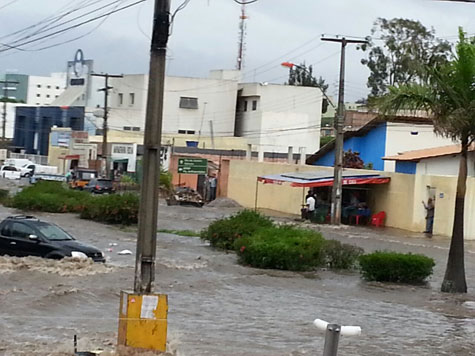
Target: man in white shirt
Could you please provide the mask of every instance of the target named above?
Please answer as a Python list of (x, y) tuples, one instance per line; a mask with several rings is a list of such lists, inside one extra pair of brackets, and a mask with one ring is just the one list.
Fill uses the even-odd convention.
[(314, 196), (308, 194), (306, 202), (307, 208), (307, 218), (311, 220), (315, 214), (315, 206), (316, 202)]

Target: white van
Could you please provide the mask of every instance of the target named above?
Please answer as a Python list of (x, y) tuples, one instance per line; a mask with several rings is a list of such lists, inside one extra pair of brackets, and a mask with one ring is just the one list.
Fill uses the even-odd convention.
[(27, 165), (34, 164), (33, 162), (27, 159), (9, 158), (4, 161), (4, 165), (7, 166), (11, 166), (19, 168), (25, 167), (23, 166)]
[(20, 179), (21, 175), (21, 168), (19, 168), (12, 166), (7, 165), (3, 165), (0, 169), (0, 177), (10, 179)]

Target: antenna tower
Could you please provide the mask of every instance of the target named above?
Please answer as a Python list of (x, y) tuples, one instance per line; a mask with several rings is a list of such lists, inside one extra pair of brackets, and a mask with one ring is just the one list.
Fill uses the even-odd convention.
[(246, 25), (246, 21), (248, 18), (246, 14), (246, 4), (242, 4), (241, 9), (239, 32), (238, 55), (236, 69), (241, 70), (243, 66), (244, 55), (245, 47)]

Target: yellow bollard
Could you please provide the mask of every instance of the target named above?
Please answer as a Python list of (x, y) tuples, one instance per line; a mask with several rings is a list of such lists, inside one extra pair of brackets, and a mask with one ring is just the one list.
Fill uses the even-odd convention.
[(140, 349), (153, 350), (164, 352), (166, 351), (167, 332), (167, 320), (168, 304), (167, 295), (161, 294), (142, 294), (131, 292), (121, 291), (119, 319), (118, 341), (118, 345)]

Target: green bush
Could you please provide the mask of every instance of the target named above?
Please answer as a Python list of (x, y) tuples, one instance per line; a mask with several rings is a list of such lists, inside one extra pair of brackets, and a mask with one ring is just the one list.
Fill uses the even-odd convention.
[(97, 197), (91, 197), (82, 208), (80, 218), (87, 219), (112, 224), (130, 225), (138, 223), (139, 196), (132, 193), (127, 193), (125, 194), (121, 194), (105, 195)]
[(349, 244), (345, 244), (335, 240), (326, 240), (323, 249), (323, 253), (325, 257), (325, 263), (329, 268), (336, 269), (352, 269), (356, 267), (359, 257), (365, 252), (362, 248)]
[(258, 268), (268, 268), (284, 270), (301, 271), (309, 270), (324, 264), (323, 247), (325, 241), (321, 235), (317, 232), (310, 230), (296, 228), (292, 226), (282, 226), (280, 227), (272, 227), (262, 228), (258, 230), (251, 236), (243, 237), (236, 239), (234, 245), (241, 263)]
[(258, 229), (273, 226), (273, 224), (271, 220), (257, 212), (250, 210), (242, 210), (233, 216), (215, 221), (209, 225), (207, 229), (202, 230), (201, 235), (200, 233), (201, 238), (210, 242), (211, 246), (223, 249), (232, 250), (234, 247), (234, 242), (237, 238), (244, 237), (248, 237), (255, 233)]
[(172, 180), (173, 177), (171, 173), (165, 170), (160, 169), (159, 184), (160, 188), (166, 191), (173, 191), (173, 187)]
[(359, 256), (359, 262), (363, 278), (370, 281), (391, 282), (415, 284), (421, 284), (432, 274), (435, 263), (433, 259), (423, 255), (417, 254), (407, 254), (381, 251), (377, 251), (373, 253)]
[(9, 199), (9, 191), (4, 189), (0, 189), (0, 203), (2, 204)]
[(15, 208), (28, 211), (41, 211), (55, 213), (76, 212), (80, 211), (82, 206), (92, 197), (87, 193), (69, 189), (59, 182), (41, 181), (24, 189), (15, 195), (11, 200), (10, 205)]

